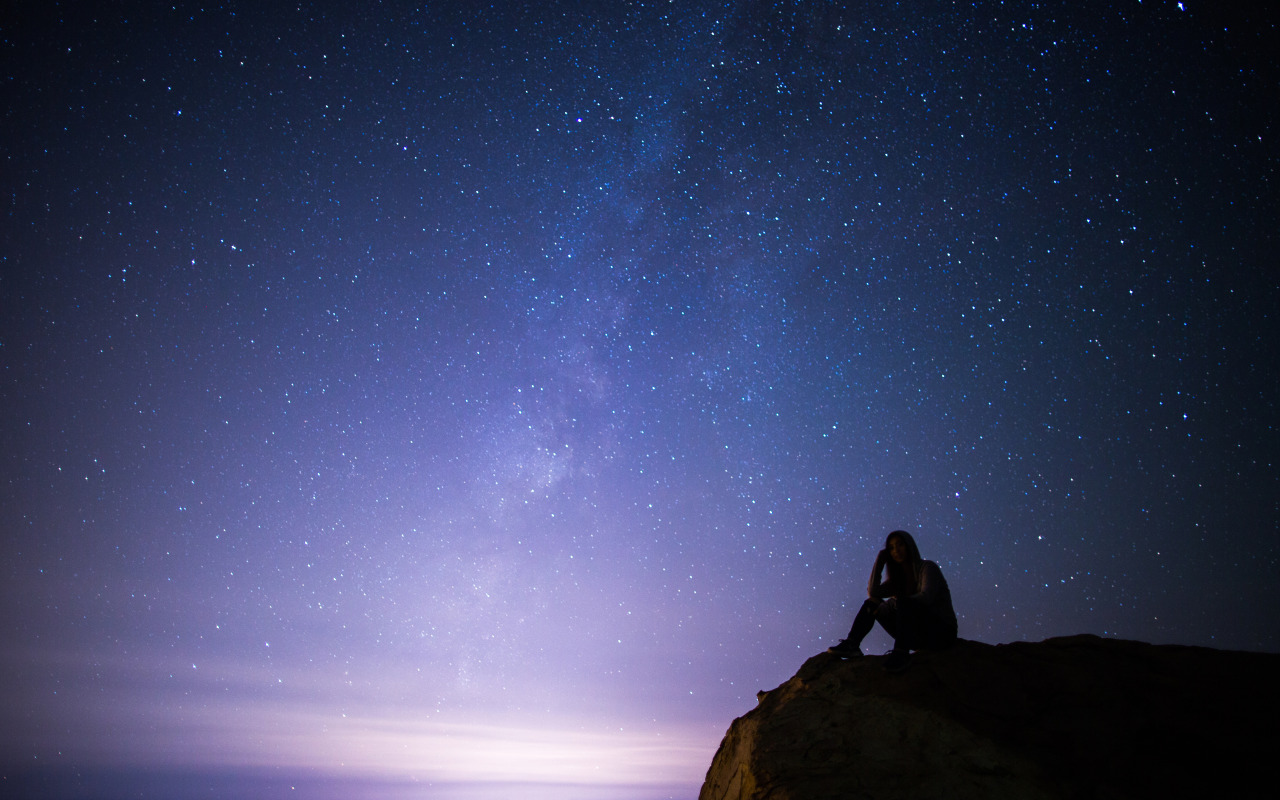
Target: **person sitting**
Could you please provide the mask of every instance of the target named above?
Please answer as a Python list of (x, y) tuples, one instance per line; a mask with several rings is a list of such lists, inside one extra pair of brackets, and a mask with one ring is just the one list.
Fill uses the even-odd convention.
[[(860, 645), (877, 620), (894, 641), (894, 647), (885, 663), (886, 670), (898, 672), (908, 668), (911, 649), (940, 649), (950, 646), (957, 639), (957, 622), (948, 585), (936, 563), (922, 559), (913, 537), (905, 531), (896, 530), (887, 535), (885, 546), (877, 555), (868, 587), (868, 597), (856, 615), (847, 637), (828, 651), (846, 657), (862, 656)], [(888, 574), (882, 581), (882, 573)]]

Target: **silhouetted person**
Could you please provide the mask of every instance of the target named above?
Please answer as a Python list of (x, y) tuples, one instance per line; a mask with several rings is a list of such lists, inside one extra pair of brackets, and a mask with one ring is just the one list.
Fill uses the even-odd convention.
[[(868, 587), (869, 598), (859, 609), (847, 638), (828, 650), (846, 657), (862, 656), (860, 645), (877, 620), (894, 641), (894, 647), (884, 666), (891, 671), (900, 671), (908, 667), (911, 649), (940, 649), (950, 646), (957, 638), (957, 622), (948, 585), (936, 563), (921, 559), (916, 543), (909, 533), (897, 529), (887, 536), (885, 547), (878, 553)], [(887, 573), (887, 578), (882, 581), (882, 573)]]

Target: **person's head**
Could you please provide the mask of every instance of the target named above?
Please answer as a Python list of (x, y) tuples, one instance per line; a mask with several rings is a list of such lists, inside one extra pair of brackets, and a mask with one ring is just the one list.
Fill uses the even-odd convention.
[(921, 561), (920, 554), (912, 536), (905, 531), (896, 530), (887, 535), (885, 549), (893, 563), (913, 567)]

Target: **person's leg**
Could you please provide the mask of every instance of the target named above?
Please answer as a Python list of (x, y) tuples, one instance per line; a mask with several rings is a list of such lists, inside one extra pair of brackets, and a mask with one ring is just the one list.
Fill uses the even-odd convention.
[(920, 635), (922, 626), (925, 622), (923, 610), (908, 598), (900, 598), (896, 601), (892, 621), (893, 629), (888, 625), (884, 626), (894, 638), (894, 646), (885, 663), (885, 668), (892, 672), (902, 671), (909, 665), (911, 649), (920, 647)]
[(875, 612), (875, 620), (879, 622), (881, 626), (890, 637), (896, 640), (900, 634), (899, 631), (900, 627), (898, 607), (899, 601), (895, 599), (892, 603), (888, 602), (881, 602)]
[(830, 652), (845, 655), (861, 655), (860, 643), (871, 630), (877, 618), (877, 612), (882, 604), (881, 600), (869, 599), (863, 603), (855, 617), (848, 636), (838, 644), (829, 649)]
[(895, 622), (897, 626), (895, 637), (894, 649), (886, 663), (886, 668), (892, 671), (900, 671), (908, 666), (910, 651), (914, 649), (940, 649), (950, 646), (955, 640), (954, 632), (945, 624), (930, 614), (926, 608), (908, 600), (898, 600)]

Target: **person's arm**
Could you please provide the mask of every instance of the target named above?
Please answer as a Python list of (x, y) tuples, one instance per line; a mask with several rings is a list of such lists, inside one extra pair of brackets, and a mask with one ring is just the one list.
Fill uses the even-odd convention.
[(887, 557), (887, 552), (883, 549), (877, 554), (868, 586), (868, 594), (870, 598), (879, 599), (883, 597), (883, 587), (881, 581), (881, 576)]
[(935, 563), (930, 561), (924, 561), (918, 593), (911, 596), (913, 600), (923, 605), (932, 604), (942, 584), (941, 572)]

